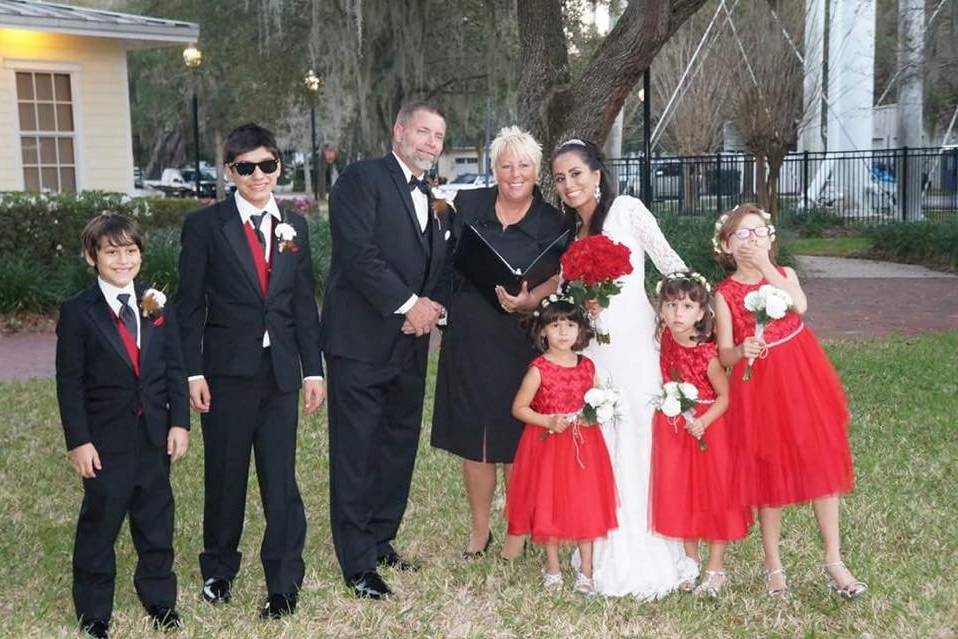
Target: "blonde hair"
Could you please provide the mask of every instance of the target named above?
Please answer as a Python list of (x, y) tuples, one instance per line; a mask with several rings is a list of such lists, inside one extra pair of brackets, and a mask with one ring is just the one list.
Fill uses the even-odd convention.
[(494, 168), (500, 155), (507, 150), (512, 152), (516, 157), (529, 160), (534, 167), (536, 180), (538, 180), (542, 156), (542, 147), (529, 132), (523, 130), (516, 126), (508, 126), (502, 128), (490, 145), (490, 156), (491, 162)]

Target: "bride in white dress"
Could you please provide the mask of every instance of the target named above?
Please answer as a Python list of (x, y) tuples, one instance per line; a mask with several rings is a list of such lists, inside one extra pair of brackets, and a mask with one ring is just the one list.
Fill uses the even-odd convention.
[(663, 275), (688, 268), (666, 241), (655, 219), (641, 201), (631, 196), (613, 197), (612, 185), (600, 154), (593, 143), (572, 139), (558, 146), (553, 157), (552, 168), (556, 189), (565, 207), (574, 208), (581, 221), (579, 237), (600, 233), (630, 248), (633, 272), (622, 279), (622, 289), (598, 315), (597, 322), (611, 337), (611, 344), (592, 343), (584, 353), (594, 361), (597, 369), (623, 396), (615, 423), (601, 427), (613, 462), (618, 498), (618, 529), (593, 544), (593, 582), (596, 593), (611, 596), (631, 595), (644, 600), (663, 596), (697, 577), (698, 566), (685, 556), (681, 540), (669, 539), (651, 532), (649, 494), (653, 409), (649, 401), (661, 388), (658, 348), (654, 338), (655, 314), (646, 294), (644, 284), (645, 254), (649, 257)]

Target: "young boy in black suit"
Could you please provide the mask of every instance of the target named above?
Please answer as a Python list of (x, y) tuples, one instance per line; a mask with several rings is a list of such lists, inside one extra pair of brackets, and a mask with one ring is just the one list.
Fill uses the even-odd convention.
[(57, 327), (56, 374), (58, 402), (71, 465), (83, 479), (84, 495), (76, 530), (73, 563), (73, 598), (78, 619), (88, 637), (108, 637), (116, 574), (114, 545), (124, 518), (129, 514), (131, 535), (139, 557), (133, 582), (140, 599), (157, 629), (178, 629), (182, 623), (175, 609), (177, 588), (173, 565), (174, 500), (169, 479), (170, 463), (182, 457), (187, 451), (189, 420), (186, 385), (178, 329), (172, 309), (166, 306), (163, 294), (134, 283), (142, 262), (143, 238), (133, 221), (121, 215), (105, 213), (89, 221), (81, 235), (84, 257), (97, 273), (97, 282), (62, 304)]
[(307, 521), (295, 474), (295, 462), (299, 388), (304, 387), (304, 409), (307, 414), (317, 411), (325, 396), (319, 340), (319, 323), (307, 225), (303, 216), (281, 212), (272, 194), (281, 169), (279, 149), (271, 132), (252, 123), (230, 132), (224, 144), (225, 171), (237, 186), (236, 194), (188, 215), (182, 228), (177, 307), (192, 408), (200, 413), (204, 446), (204, 549), (200, 557), (204, 599), (211, 603), (228, 603), (241, 558), (238, 548), (243, 526), (250, 455), (254, 454), (266, 523), (261, 552), (268, 596), (260, 615), (273, 619), (294, 612), (305, 571), (303, 555)]

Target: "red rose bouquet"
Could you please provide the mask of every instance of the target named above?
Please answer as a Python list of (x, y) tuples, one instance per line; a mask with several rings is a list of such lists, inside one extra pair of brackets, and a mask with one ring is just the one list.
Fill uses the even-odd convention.
[[(566, 282), (566, 291), (580, 306), (589, 301), (595, 301), (602, 308), (608, 308), (611, 297), (619, 293), (621, 289), (618, 279), (631, 273), (633, 269), (630, 259), (631, 251), (627, 246), (614, 242), (605, 235), (600, 234), (588, 236), (573, 242), (561, 258), (562, 275)], [(610, 343), (610, 336), (596, 326), (596, 339), (598, 343)]]

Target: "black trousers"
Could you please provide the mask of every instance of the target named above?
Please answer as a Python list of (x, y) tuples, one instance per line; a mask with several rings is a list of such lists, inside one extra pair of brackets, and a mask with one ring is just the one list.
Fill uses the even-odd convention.
[(427, 355), (426, 344), (416, 344), (387, 364), (369, 364), (341, 357), (327, 356), (328, 407), (330, 461), (330, 512), (333, 541), (344, 579), (375, 569), (379, 559), (390, 551), (406, 508), (421, 426)]
[(177, 581), (173, 569), (174, 500), (169, 478), (169, 459), (164, 448), (153, 447), (147, 436), (146, 425), (140, 420), (135, 450), (118, 453), (99, 452), (102, 468), (94, 479), (83, 479), (84, 495), (77, 524), (73, 558), (73, 599), (78, 620), (98, 619), (108, 621), (112, 614), (116, 572), (115, 543), (124, 520), (129, 513), (129, 527), (138, 558), (133, 579), (138, 597), (145, 607), (158, 606), (175, 607), (177, 592)]
[(204, 516), (203, 529), (204, 549), (199, 558), (203, 578), (235, 578), (242, 558), (238, 548), (243, 528), (250, 457), (254, 453), (261, 498), (267, 526), (260, 547), (268, 594), (285, 594), (299, 591), (305, 571), (303, 556), (306, 531), (305, 511), (295, 476), (296, 442), (299, 392), (281, 392), (276, 385), (269, 350), (264, 348), (259, 371), (254, 379), (223, 376), (210, 378), (211, 409), (201, 417), (204, 445)]

